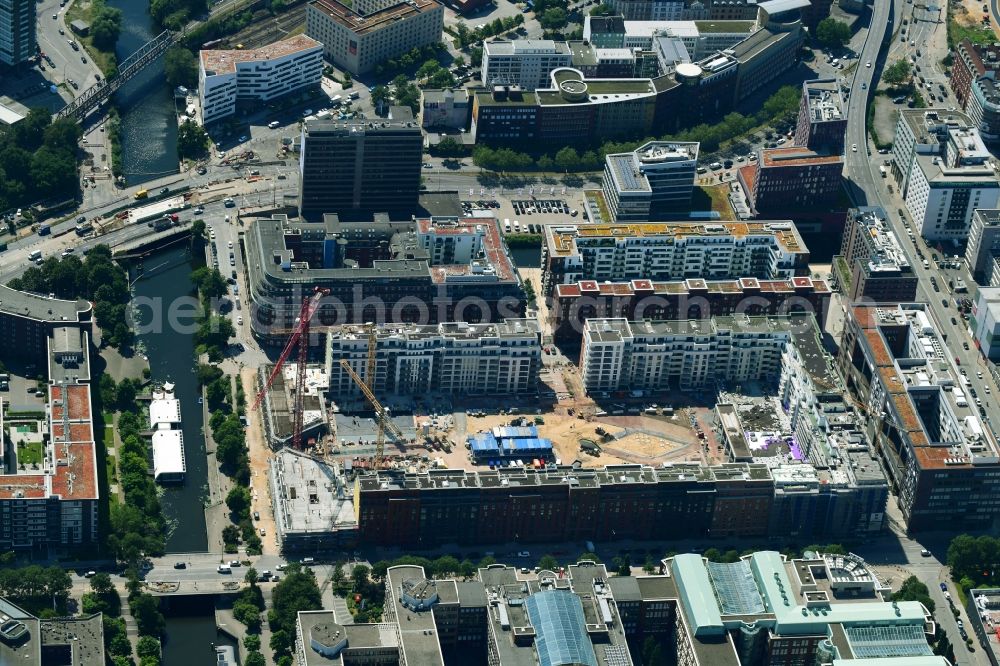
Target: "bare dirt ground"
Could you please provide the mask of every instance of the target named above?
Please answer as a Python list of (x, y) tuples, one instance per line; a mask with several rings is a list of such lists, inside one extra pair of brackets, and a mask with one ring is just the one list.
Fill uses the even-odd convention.
[(960, 5), (951, 9), (952, 16), (959, 24), (970, 27), (980, 25), (984, 14), (982, 0), (961, 0)]
[[(260, 421), (260, 412), (256, 410), (248, 410), (247, 415), (250, 424), (246, 431), (251, 473), (252, 512), (259, 512), (260, 520), (254, 522), (258, 530), (264, 529), (265, 535), (261, 537), (263, 555), (278, 555), (279, 550), (276, 540), (276, 532), (268, 481), (269, 462), (272, 452), (264, 441), (262, 425)], [(255, 395), (256, 370), (244, 367), (240, 376), (247, 396)]]

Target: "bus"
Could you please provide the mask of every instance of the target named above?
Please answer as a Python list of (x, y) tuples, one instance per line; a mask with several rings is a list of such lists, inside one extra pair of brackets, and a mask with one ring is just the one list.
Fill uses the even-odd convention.
[(144, 199), (148, 197), (148, 190), (143, 189), (135, 192), (134, 197), (137, 201), (138, 200)]

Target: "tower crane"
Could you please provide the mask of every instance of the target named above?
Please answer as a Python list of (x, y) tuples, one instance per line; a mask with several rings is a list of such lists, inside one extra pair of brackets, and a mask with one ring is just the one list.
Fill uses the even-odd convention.
[(376, 451), (374, 459), (374, 468), (378, 469), (382, 464), (384, 457), (384, 448), (385, 432), (388, 431), (396, 441), (402, 441), (406, 438), (401, 431), (390, 419), (387, 411), (376, 398), (373, 392), (377, 341), (375, 328), (373, 324), (368, 324), (368, 350), (366, 364), (366, 376), (364, 380), (357, 374), (346, 359), (341, 359), (340, 363), (351, 378), (358, 386), (376, 413), (377, 430), (376, 441)]
[(319, 309), (319, 304), (322, 297), (329, 294), (330, 290), (316, 287), (312, 296), (303, 299), (299, 314), (287, 343), (268, 378), (252, 405), (251, 410), (256, 410), (271, 387), (275, 379), (281, 371), (293, 348), (298, 344), (298, 362), (293, 396), (292, 419), (292, 444), (295, 449), (300, 449), (302, 445), (303, 415), (303, 406), (310, 321)]

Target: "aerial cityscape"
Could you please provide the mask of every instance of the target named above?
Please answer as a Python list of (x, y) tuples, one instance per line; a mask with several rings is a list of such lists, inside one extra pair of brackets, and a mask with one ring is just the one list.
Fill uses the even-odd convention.
[(0, 666), (1000, 666), (1000, 6), (997, 0), (342, 0), (0, 0)]

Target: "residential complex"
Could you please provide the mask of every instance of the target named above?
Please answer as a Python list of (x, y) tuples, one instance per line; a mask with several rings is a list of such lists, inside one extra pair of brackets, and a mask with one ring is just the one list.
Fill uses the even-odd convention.
[(964, 40), (955, 47), (950, 83), (962, 108), (968, 115), (984, 141), (992, 143), (1000, 140), (1000, 92), (997, 88), (996, 76), (1000, 66), (1000, 46), (993, 44), (978, 45)]
[(36, 366), (47, 366), (49, 355), (49, 339), (55, 330), (67, 327), (83, 330), (91, 327), (93, 305), (86, 300), (68, 301), (29, 292), (18, 291), (0, 284), (0, 336), (6, 349), (17, 350), (20, 357)]
[(551, 295), (558, 284), (571, 284), (584, 280), (620, 282), (631, 280), (673, 280), (689, 278), (716, 279), (751, 277), (769, 280), (808, 274), (809, 252), (792, 222), (713, 223), (695, 222), (670, 222), (666, 223), (546, 226), (542, 258), (544, 294)]
[(976, 209), (973, 214), (966, 247), (965, 258), (970, 272), (974, 280), (983, 285), (1000, 286), (1000, 268), (997, 261), (1000, 256), (1000, 210), (994, 209)]
[(365, 327), (344, 326), (331, 329), (327, 336), (327, 366), (331, 393), (339, 397), (362, 395), (359, 388), (342, 366), (342, 361), (348, 361), (355, 373), (365, 378), (371, 390), (378, 394), (419, 396), (437, 393), (456, 395), (500, 395), (535, 394), (538, 390), (538, 375), (541, 365), (541, 333), (537, 320), (508, 318), (497, 323), (471, 324), (461, 322), (432, 325), (384, 325), (376, 328), (376, 353), (374, 377), (365, 377), (368, 354), (368, 332)]
[(313, 293), (314, 288), (329, 289), (314, 320), (318, 327), (344, 323), (486, 321), (523, 315), (524, 295), (494, 217), (427, 218), (390, 221), (386, 215), (377, 215), (374, 222), (342, 223), (336, 215), (327, 214), (322, 223), (291, 223), (284, 214), (253, 221), (246, 234), (248, 302), (251, 308), (250, 327), (256, 337), (283, 343), (300, 309), (303, 298)]
[(311, 220), (319, 220), (327, 213), (337, 213), (345, 218), (365, 219), (377, 212), (399, 213), (409, 215), (416, 212), (420, 183), (423, 143), (422, 133), (409, 108), (392, 106), (387, 120), (344, 120), (324, 119), (310, 120), (303, 124), (300, 166), (300, 215)]
[(312, 0), (308, 6), (306, 16), (306, 35), (323, 44), (324, 57), (355, 75), (366, 73), (386, 61), (416, 48), (441, 41), (445, 8), (435, 0), (406, 0), (395, 3), (382, 2), (358, 3), (352, 7), (333, 0)]
[(15, 66), (28, 61), (32, 57), (36, 55), (37, 48), (36, 25), (36, 3), (32, 0), (0, 0), (0, 65)]
[(910, 302), (916, 297), (918, 279), (895, 233), (890, 226), (885, 211), (880, 207), (862, 207), (849, 210), (842, 240), (841, 255), (846, 266), (847, 273), (841, 277), (845, 295), (855, 302), (862, 300), (877, 303), (889, 303)]
[(0, 478), (0, 548), (55, 554), (63, 549), (93, 544), (98, 538), (98, 476), (90, 381), (91, 376), (89, 331), (71, 325), (53, 329), (48, 339), (47, 368), (47, 405), (37, 413), (26, 411), (11, 412), (8, 401), (0, 399), (0, 438), (12, 444), (6, 454), (7, 464)]
[(866, 412), (868, 433), (883, 463), (905, 525), (911, 531), (939, 529), (964, 530), (994, 526), (1000, 506), (996, 499), (1000, 490), (1000, 451), (991, 428), (986, 427), (966, 391), (967, 383), (960, 381), (947, 347), (935, 329), (927, 304), (910, 303), (894, 305), (857, 305), (850, 307), (838, 359), (839, 367), (859, 405)]
[(978, 208), (992, 209), (1000, 206), (1000, 187), (991, 156), (969, 117), (959, 112), (949, 112), (942, 109), (902, 109), (899, 114), (893, 149), (893, 172), (906, 203), (906, 210), (925, 239), (964, 241), (968, 236), (974, 210)]
[(199, 57), (199, 97), (203, 124), (207, 125), (234, 114), (238, 104), (263, 104), (293, 92), (319, 85), (323, 68), (322, 44), (303, 34), (254, 49), (226, 50), (201, 50)]
[(278, 545), (285, 553), (328, 551), (357, 543), (357, 522), (348, 482), (339, 466), (331, 464), (319, 457), (283, 445), (271, 457), (268, 470), (269, 491)]
[(820, 325), (824, 324), (833, 291), (825, 279), (797, 276), (783, 279), (761, 280), (751, 277), (723, 280), (709, 280), (694, 278), (664, 282), (640, 279), (623, 282), (588, 280), (557, 284), (548, 308), (554, 336), (558, 339), (581, 339), (587, 319), (620, 317), (630, 320), (652, 319), (657, 320), (704, 319), (741, 313), (753, 316), (808, 312), (815, 314)]
[(603, 188), (604, 198), (612, 218), (609, 222), (643, 222), (662, 219), (672, 211), (689, 207), (695, 179), (699, 147), (698, 143), (673, 143), (658, 141), (651, 141), (630, 152), (606, 155)]

